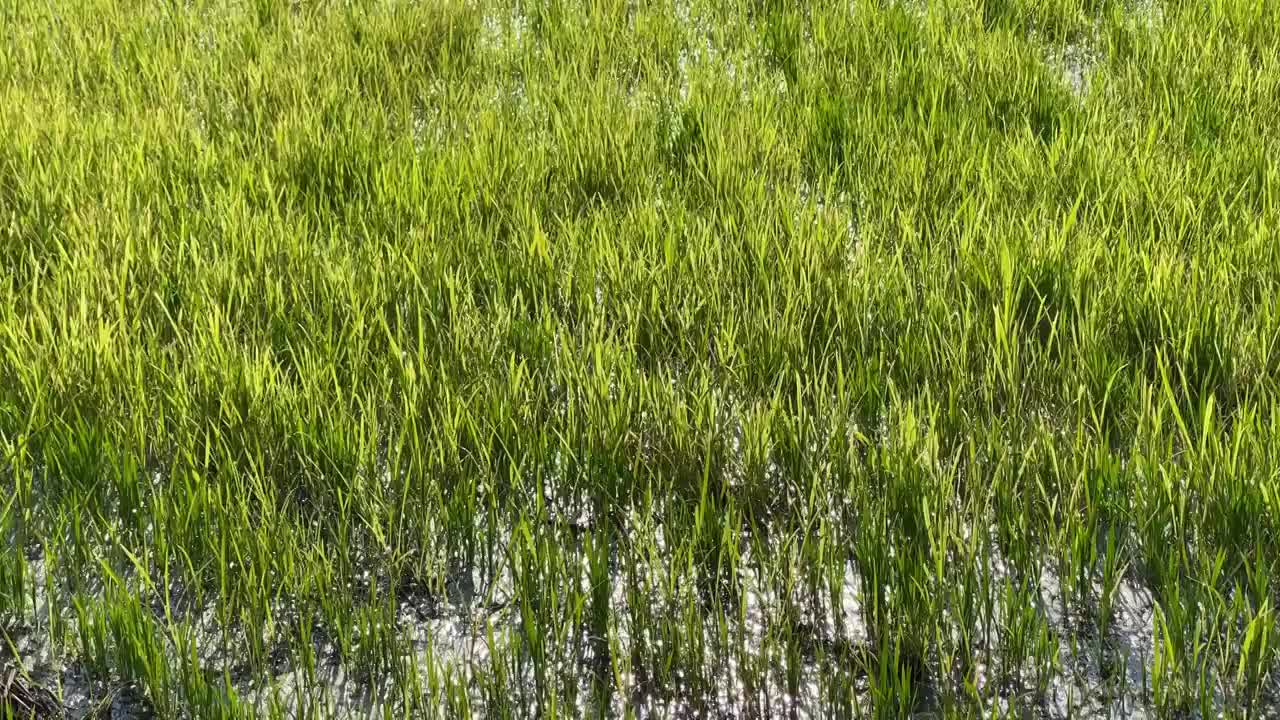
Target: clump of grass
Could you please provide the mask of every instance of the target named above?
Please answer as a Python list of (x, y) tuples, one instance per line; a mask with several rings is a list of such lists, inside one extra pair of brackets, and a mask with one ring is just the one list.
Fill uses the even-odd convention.
[(710, 0), (416, 3), (375, 0), (345, 5), (207, 2), (168, 7), (21, 1), (0, 8), (11, 41), (0, 47), (0, 589), (10, 715), (29, 710), (36, 686), (100, 705), (125, 686), (160, 717), (871, 716), (1112, 713), (1257, 715), (1276, 703), (1280, 460), (1279, 152), (1280, 9), (1244, 0), (1195, 5), (1088, 0), (796, 4)]

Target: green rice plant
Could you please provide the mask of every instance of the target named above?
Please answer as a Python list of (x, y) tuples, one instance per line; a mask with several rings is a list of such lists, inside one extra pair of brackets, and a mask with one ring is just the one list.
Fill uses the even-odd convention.
[(210, 0), (173, 7), (15, 0), (0, 11), (0, 299), (0, 625), (35, 686), (78, 683), (73, 668), (136, 695), (161, 717), (906, 716), (972, 717), (1046, 711), (1255, 714), (1275, 703), (1273, 558), (1280, 533), (1276, 202), (1280, 60), (1275, 3), (1232, 0), (1201, 4), (1099, 0), (801, 3), (726, 0), (281, 3)]

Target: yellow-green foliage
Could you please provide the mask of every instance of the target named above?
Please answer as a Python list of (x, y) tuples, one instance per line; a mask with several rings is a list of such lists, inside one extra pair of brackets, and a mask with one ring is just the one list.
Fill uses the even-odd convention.
[[(117, 2), (104, 0), (1, 0), (0, 21), (0, 630), (37, 682), (56, 688), (73, 666), (110, 686), (129, 683), (161, 717), (345, 716), (325, 700), (337, 666), (378, 716), (896, 716), (927, 709), (951, 717), (1143, 706), (1156, 716), (1247, 714), (1278, 701), (1274, 567), (1280, 551), (1280, 11), (1277, 1), (980, 0), (793, 3), (773, 0), (434, 0)], [(1136, 640), (1120, 634), (1135, 593), (1148, 598)]]

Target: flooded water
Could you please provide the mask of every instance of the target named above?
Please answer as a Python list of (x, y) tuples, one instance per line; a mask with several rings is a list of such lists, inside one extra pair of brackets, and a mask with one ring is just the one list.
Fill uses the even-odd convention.
[[(1151, 593), (1129, 574), (1121, 578), (1116, 589), (1113, 617), (1107, 637), (1098, 639), (1086, 622), (1070, 614), (1061, 581), (1050, 567), (1043, 569), (1038, 582), (1034, 611), (1045, 621), (1058, 659), (1042, 697), (1011, 693), (995, 681), (995, 669), (978, 666), (976, 691), (993, 708), (1031, 707), (1038, 718), (1111, 717), (1149, 717), (1155, 611)], [(478, 569), (454, 568), (443, 597), (407, 592), (398, 606), (397, 631), (406, 642), (406, 662), (415, 665), (419, 678), (448, 674), (473, 688), (472, 709), (483, 716), (485, 697), (468, 679), (490, 669), (493, 650), (507, 651), (521, 631), (511, 573), (486, 578)], [(740, 668), (741, 654), (710, 654), (715, 682), (708, 698), (682, 686), (678, 674), (660, 694), (632, 669), (608, 683), (610, 712), (619, 717), (630, 711), (637, 717), (692, 717), (711, 710), (716, 717), (759, 717), (763, 707), (767, 716), (797, 718), (824, 717), (823, 666), (813, 657), (803, 658), (797, 677), (787, 678), (767, 668), (778, 658), (760, 657), (761, 667)], [(703, 643), (706, 648), (720, 647), (725, 633), (746, 648), (774, 648), (788, 607), (811, 608), (798, 624), (822, 647), (866, 647), (872, 639), (865, 623), (865, 591), (851, 561), (842, 579), (839, 602), (815, 604), (748, 573), (744, 575), (740, 611), (718, 616), (706, 612)], [(333, 717), (376, 718), (397, 701), (390, 682), (370, 682), (343, 665), (331, 641), (316, 637), (316, 673), (310, 678), (283, 659), (269, 683), (260, 686), (232, 676), (238, 695), (265, 713), (274, 702), (291, 714), (304, 706), (326, 708)], [(35, 612), (22, 627), (7, 629), (33, 678), (60, 693), (74, 718), (107, 699), (111, 718), (150, 718), (144, 692), (135, 686), (114, 684), (95, 677), (74, 658), (61, 655), (49, 644), (47, 629), (39, 620), (52, 612), (44, 593), (44, 565), (34, 560)], [(627, 578), (619, 569), (611, 575), (610, 610), (618, 620), (616, 636), (608, 639), (615, 652), (627, 654), (638, 639), (653, 643), (647, 628), (631, 625)], [(207, 609), (193, 625), (202, 662), (210, 670), (235, 665), (218, 643), (217, 620)], [(588, 657), (566, 657), (556, 670), (563, 677), (579, 677), (581, 703), (591, 703), (597, 676)], [(999, 647), (1006, 623), (1003, 606), (997, 602), (990, 627), (975, 629)], [(1017, 582), (997, 553), (988, 569), (993, 588)], [(919, 711), (921, 718), (936, 712), (935, 693), (926, 689)], [(872, 691), (864, 686), (857, 701), (865, 710), (875, 705)], [(635, 567), (635, 571), (662, 578), (671, 567)], [(664, 609), (656, 596), (650, 611), (679, 613), (677, 606)], [(591, 524), (580, 508), (570, 509), (576, 522)], [(581, 580), (585, 589), (590, 569), (584, 565)], [(1224, 698), (1215, 697), (1214, 706), (1225, 707)], [(653, 563), (663, 563), (661, 546)], [(67, 637), (76, 637), (73, 620)], [(661, 542), (661, 527), (652, 534)]]

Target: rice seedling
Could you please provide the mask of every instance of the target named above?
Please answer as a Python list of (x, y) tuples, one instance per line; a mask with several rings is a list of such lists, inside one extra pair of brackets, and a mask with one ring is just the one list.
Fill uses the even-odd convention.
[(1280, 4), (1267, 1), (987, 0), (784, 3), (767, 0), (486, 0), (311, 2), (207, 0), (164, 4), (6, 0), (0, 10), (0, 408), (0, 711), (6, 717), (319, 718), (620, 717), (1268, 717), (1280, 703), (1275, 557), (1280, 556), (1280, 346)]

